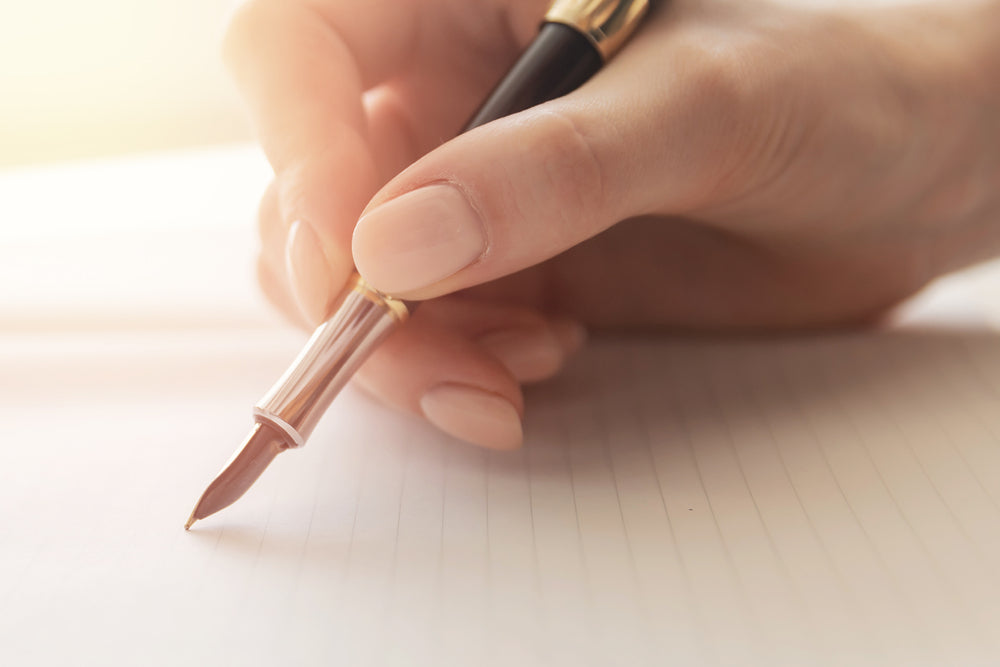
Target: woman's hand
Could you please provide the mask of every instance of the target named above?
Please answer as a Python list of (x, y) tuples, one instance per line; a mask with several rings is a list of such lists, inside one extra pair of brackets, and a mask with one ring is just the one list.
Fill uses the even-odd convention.
[(368, 390), (398, 408), (422, 415), (447, 432), (476, 444), (506, 449), (520, 444), (521, 383), (550, 377), (583, 342), (583, 327), (723, 329), (802, 328), (868, 322), (940, 274), (1000, 252), (1000, 59), (996, 45), (1000, 2), (980, 0), (875, 8), (738, 0), (676, 0), (657, 9), (629, 45), (592, 80), (568, 96), (451, 138), (535, 33), (547, 1), (371, 0), (257, 0), (238, 12), (226, 42), (227, 59), (248, 101), (276, 177), (261, 203), (261, 282), (270, 299), (305, 326), (318, 324), (355, 265), (372, 286), (395, 296), (430, 301), (368, 361), (358, 378)]

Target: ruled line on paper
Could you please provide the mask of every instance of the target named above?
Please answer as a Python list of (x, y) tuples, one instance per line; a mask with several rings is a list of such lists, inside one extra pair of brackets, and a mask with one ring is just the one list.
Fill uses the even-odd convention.
[[(841, 393), (847, 388), (826, 382), (827, 357), (841, 364), (853, 341), (847, 338), (821, 341), (815, 345), (794, 347), (789, 355), (781, 358), (783, 374), (790, 394), (803, 412), (828, 469), (849, 512), (838, 525), (848, 533), (835, 542), (827, 540), (828, 548), (838, 553), (843, 570), (860, 602), (857, 612), (868, 616), (871, 623), (881, 623), (882, 631), (877, 637), (891, 662), (913, 662), (933, 651), (928, 642), (932, 635), (914, 609), (910, 587), (898, 576), (894, 564), (884, 551), (881, 525), (894, 526), (892, 516), (898, 517), (898, 513), (873, 466), (869, 453), (862, 447), (841, 403)], [(863, 383), (867, 377), (863, 374), (857, 379)], [(886, 511), (890, 517), (887, 524)]]
[[(598, 342), (561, 378), (528, 392), (525, 450), (490, 453), (450, 440), (415, 419), (393, 417), (366, 399), (348, 393), (306, 450), (276, 464), (244, 500), (152, 562), (163, 564), (193, 548), (168, 581), (182, 582), (176, 591), (157, 591), (154, 581), (141, 594), (182, 605), (196, 599), (204, 624), (175, 655), (195, 656), (219, 634), (239, 647), (215, 644), (220, 664), (262, 664), (244, 646), (255, 646), (260, 656), (380, 665), (517, 664), (521, 665), (684, 664), (924, 664), (935, 661), (971, 662), (1000, 653), (985, 628), (997, 614), (1000, 576), (987, 565), (1000, 549), (1000, 420), (991, 390), (970, 369), (995, 378), (1000, 342), (928, 336), (895, 342), (892, 336), (859, 334), (787, 340), (674, 340), (630, 344)], [(39, 542), (27, 586), (6, 586), (6, 603), (40, 612), (72, 594), (83, 600), (90, 576), (143, 582), (133, 561), (152, 545), (133, 529), (134, 544), (99, 563), (99, 542), (68, 548), (90, 564), (56, 571), (47, 597), (34, 590), (55, 565), (58, 535)], [(105, 599), (123, 607), (135, 594), (111, 584)], [(158, 628), (136, 631), (172, 635), (178, 621), (163, 611)], [(89, 640), (82, 628), (66, 636), (78, 645)], [(15, 484), (0, 488), (0, 498), (23, 488)]]
[[(764, 516), (772, 516), (770, 533), (795, 588), (799, 600), (826, 655), (850, 661), (862, 655), (878, 655), (878, 645), (859, 611), (858, 597), (847, 584), (844, 574), (823, 538), (825, 513), (817, 513), (817, 507), (837, 506), (846, 501), (807, 426), (793, 405), (784, 382), (758, 345), (744, 354), (736, 355), (737, 377), (749, 410), (760, 415), (762, 427), (774, 449), (776, 482), (787, 484), (785, 501), (774, 499)], [(733, 431), (734, 442), (739, 431)]]

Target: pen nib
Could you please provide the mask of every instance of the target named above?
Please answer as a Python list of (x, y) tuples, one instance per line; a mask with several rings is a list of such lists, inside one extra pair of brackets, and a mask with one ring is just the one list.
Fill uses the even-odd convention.
[(197, 521), (205, 518), (232, 504), (242, 496), (259, 477), (275, 457), (287, 448), (284, 437), (277, 429), (257, 422), (242, 446), (214, 480), (208, 486), (198, 501), (185, 526), (186, 531)]

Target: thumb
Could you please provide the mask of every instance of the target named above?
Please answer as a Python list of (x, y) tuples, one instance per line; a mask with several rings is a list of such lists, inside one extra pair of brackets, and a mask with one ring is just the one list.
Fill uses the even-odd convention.
[(692, 205), (699, 190), (698, 179), (681, 157), (695, 152), (689, 144), (677, 151), (676, 141), (704, 133), (685, 134), (687, 123), (672, 123), (670, 117), (693, 116), (690, 109), (664, 109), (650, 114), (648, 91), (632, 90), (645, 85), (634, 77), (602, 79), (601, 73), (585, 87), (566, 97), (474, 129), (430, 152), (384, 187), (369, 204), (354, 230), (353, 255), (358, 270), (375, 289), (403, 298), (426, 299), (501, 277), (546, 260), (626, 218), (667, 208), (681, 212)]

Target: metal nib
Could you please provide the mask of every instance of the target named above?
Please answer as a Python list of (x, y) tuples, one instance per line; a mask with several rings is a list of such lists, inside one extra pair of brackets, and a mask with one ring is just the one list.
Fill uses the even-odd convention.
[(185, 525), (185, 529), (189, 529), (194, 522), (205, 518), (232, 504), (242, 496), (259, 477), (275, 457), (287, 448), (284, 435), (273, 427), (260, 423), (256, 423), (243, 445), (203, 493)]
[(241, 448), (203, 493), (184, 528), (189, 529), (193, 523), (215, 513), (231, 504), (244, 494), (281, 450), (302, 446), (330, 404), (371, 352), (407, 317), (412, 306), (374, 291), (356, 273), (341, 293), (329, 319), (319, 326), (283, 376), (254, 407), (256, 425)]

